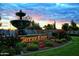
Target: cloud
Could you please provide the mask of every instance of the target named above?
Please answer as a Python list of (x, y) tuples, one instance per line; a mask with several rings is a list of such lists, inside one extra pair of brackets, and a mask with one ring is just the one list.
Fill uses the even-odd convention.
[[(7, 19), (9, 15), (9, 17), (15, 17), (15, 13), (19, 10), (22, 9), (26, 14), (31, 16), (35, 21), (51, 21), (48, 19), (52, 19), (53, 22), (54, 18), (58, 23), (58, 20), (60, 24), (61, 23), (63, 22), (63, 23), (67, 21), (69, 22), (70, 21), (73, 19), (76, 23), (79, 23), (79, 19), (78, 21), (79, 17), (79, 3), (73, 3), (75, 4), (69, 3), (57, 3), (59, 4), (55, 3), (0, 3), (0, 14), (3, 16), (1, 17)], [(62, 21), (59, 21), (60, 20)]]

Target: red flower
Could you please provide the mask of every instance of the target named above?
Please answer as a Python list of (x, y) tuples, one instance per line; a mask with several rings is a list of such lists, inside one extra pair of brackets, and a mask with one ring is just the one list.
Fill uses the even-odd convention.
[(45, 46), (43, 42), (39, 42), (39, 48), (44, 48)]

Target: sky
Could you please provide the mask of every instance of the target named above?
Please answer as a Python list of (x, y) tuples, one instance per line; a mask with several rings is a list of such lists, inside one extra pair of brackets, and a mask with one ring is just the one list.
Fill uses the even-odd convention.
[(9, 28), (14, 28), (10, 23), (11, 20), (13, 20), (17, 19), (16, 15), (14, 14), (20, 10), (24, 10), (22, 11), (26, 13), (26, 17), (28, 14), (32, 19), (33, 20), (38, 23), (40, 23), (38, 24), (42, 27), (47, 24), (53, 24), (55, 19), (56, 23), (56, 26), (59, 30), (61, 28), (62, 24), (66, 23), (70, 23), (71, 20), (74, 20), (78, 25), (79, 23), (79, 3), (0, 3), (0, 15), (2, 18), (0, 22), (2, 22), (2, 24), (1, 28), (6, 28), (4, 29)]

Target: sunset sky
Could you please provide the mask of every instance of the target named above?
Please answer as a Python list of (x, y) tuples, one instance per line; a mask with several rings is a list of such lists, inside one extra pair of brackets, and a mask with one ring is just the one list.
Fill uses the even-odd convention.
[(1, 28), (5, 28), (3, 29), (10, 28), (14, 28), (10, 23), (11, 20), (15, 20), (17, 18), (15, 14), (15, 13), (21, 9), (22, 10), (24, 10), (22, 11), (26, 13), (26, 17), (28, 15), (33, 18), (31, 19), (33, 20), (38, 23), (39, 23), (41, 27), (42, 27), (47, 24), (53, 24), (54, 20), (56, 21), (56, 26), (59, 30), (60, 29), (62, 24), (65, 23), (70, 23), (71, 20), (74, 20), (78, 25), (79, 23), (79, 4), (77, 3), (69, 3), (71, 4), (67, 3), (69, 4), (65, 3), (0, 3), (0, 14), (2, 18), (2, 20), (0, 22), (2, 22), (3, 23)]

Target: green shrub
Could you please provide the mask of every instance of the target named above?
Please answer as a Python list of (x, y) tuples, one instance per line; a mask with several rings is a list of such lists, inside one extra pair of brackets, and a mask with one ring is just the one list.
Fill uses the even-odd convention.
[(53, 46), (53, 42), (50, 40), (46, 40), (45, 42), (45, 46), (48, 47), (52, 47)]
[(27, 51), (35, 51), (39, 49), (38, 44), (30, 43), (28, 43), (27, 46)]
[(40, 43), (36, 40), (34, 41), (31, 42), (35, 44), (36, 44)]
[(2, 54), (1, 55), (9, 56), (16, 55), (16, 50), (13, 48), (7, 48), (0, 51), (2, 52), (0, 53), (4, 53)]
[(8, 50), (9, 54), (10, 55), (16, 55), (16, 50), (14, 48), (11, 48)]
[(52, 36), (53, 36), (57, 38), (58, 33), (54, 32), (53, 31)]
[(27, 45), (27, 43), (19, 42), (17, 43), (16, 44), (16, 49), (15, 47), (16, 53), (16, 54), (20, 54), (20, 52), (24, 50), (24, 49)]
[(15, 46), (20, 47), (26, 47), (27, 45), (27, 43), (19, 42), (15, 44), (17, 45)]
[(72, 39), (69, 35), (68, 35), (64, 38), (69, 41)]

